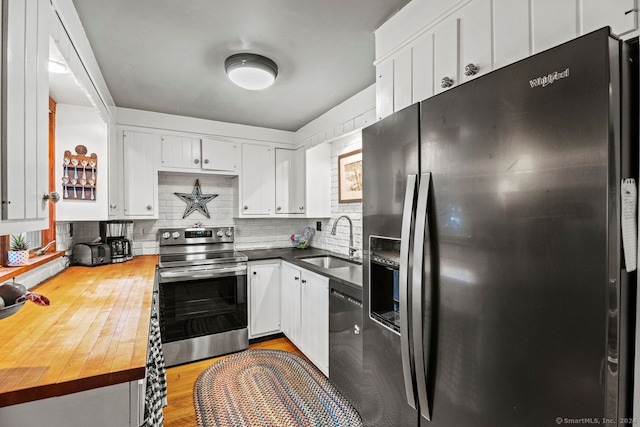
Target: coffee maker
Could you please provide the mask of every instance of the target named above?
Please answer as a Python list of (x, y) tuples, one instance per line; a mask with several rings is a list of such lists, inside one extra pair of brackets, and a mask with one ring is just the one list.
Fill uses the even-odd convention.
[(114, 263), (123, 262), (133, 259), (132, 249), (133, 229), (133, 221), (115, 220), (110, 221), (100, 221), (100, 234), (102, 241), (108, 244), (111, 250), (111, 262)]

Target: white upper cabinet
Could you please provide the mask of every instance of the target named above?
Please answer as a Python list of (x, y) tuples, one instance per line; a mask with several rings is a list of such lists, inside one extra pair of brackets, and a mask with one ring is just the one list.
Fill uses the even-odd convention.
[(491, 12), (491, 0), (479, 0), (463, 12), (460, 22), (460, 70), (459, 72), (462, 83), (486, 73), (493, 69), (492, 53)]
[(124, 174), (124, 217), (157, 218), (158, 175), (157, 171), (159, 160), (158, 143), (153, 134), (134, 131), (123, 131)]
[(4, 112), (2, 146), (1, 186), (2, 190), (0, 234), (4, 234), (48, 228), (48, 205), (43, 200), (43, 195), (48, 192), (48, 94), (49, 90), (47, 69), (49, 45), (48, 32), (49, 2), (45, 0), (5, 0), (3, 4), (3, 17), (5, 54), (2, 58), (3, 66), (3, 79), (2, 108)]
[(434, 2), (409, 2), (404, 9), (376, 30), (376, 119), (379, 120), (407, 106), (409, 90), (414, 104), (450, 88), (500, 67), (505, 66), (605, 26), (610, 26), (614, 35), (628, 35), (638, 28), (637, 0), (516, 0), (469, 0), (441, 4), (448, 7), (438, 10)]
[(458, 69), (458, 51), (459, 29), (459, 19), (454, 19), (448, 22), (437, 29), (434, 34), (434, 55), (433, 57), (435, 82), (434, 82), (436, 93), (441, 92), (459, 84)]
[(390, 59), (376, 66), (376, 109), (377, 121), (393, 113), (394, 111), (394, 79), (393, 75), (394, 69), (394, 59)]
[(408, 48), (398, 53), (398, 54), (394, 59), (394, 69), (393, 73), (394, 83), (394, 88), (393, 92), (394, 98), (394, 111), (398, 111), (412, 104), (412, 49)]
[(302, 147), (295, 150), (275, 148), (275, 190), (276, 214), (294, 214), (301, 215), (305, 213), (305, 149)]
[(161, 135), (161, 167), (192, 169), (200, 169), (201, 157), (200, 139), (196, 138), (185, 137), (169, 135)]
[(633, 31), (637, 28), (637, 12), (634, 0), (617, 0), (613, 1), (595, 0), (580, 0), (582, 8), (583, 26), (582, 30), (585, 34), (606, 26), (610, 26), (614, 34), (621, 35)]
[(412, 53), (413, 57), (412, 64), (412, 75), (413, 79), (412, 92), (413, 103), (418, 102), (433, 96), (434, 92), (433, 57), (433, 33), (428, 33), (421, 36), (415, 43), (412, 48)]
[(239, 174), (235, 216), (251, 218), (291, 218), (295, 217), (318, 218), (327, 218), (331, 216), (331, 145), (325, 142), (307, 150), (303, 147), (294, 150), (266, 145), (244, 143), (241, 147), (241, 170)]
[(201, 138), (196, 135), (170, 135), (162, 134), (161, 139), (161, 169), (166, 170), (180, 170), (184, 172), (199, 172), (232, 175), (237, 174), (238, 155), (237, 150), (238, 143), (221, 139)]
[(538, 0), (530, 0), (532, 14), (531, 18), (533, 34), (533, 53), (537, 53), (545, 50), (570, 40), (578, 36), (578, 25), (577, 20), (578, 14), (576, 1)]
[(530, 55), (529, 9), (528, 2), (508, 0), (494, 0), (494, 52), (495, 68), (500, 67), (517, 61)]
[(124, 159), (124, 153), (123, 138), (119, 138), (117, 134), (117, 129), (114, 123), (110, 123), (109, 130), (109, 203), (108, 216), (113, 219), (120, 218), (124, 216), (124, 167), (123, 163)]
[(240, 216), (245, 215), (259, 215), (264, 216), (274, 214), (275, 196), (275, 161), (274, 148), (266, 145), (250, 144), (242, 144), (242, 169), (240, 177)]
[(238, 152), (237, 148), (238, 144), (234, 142), (217, 139), (201, 139), (201, 146), (202, 169), (207, 170), (237, 173), (238, 165)]

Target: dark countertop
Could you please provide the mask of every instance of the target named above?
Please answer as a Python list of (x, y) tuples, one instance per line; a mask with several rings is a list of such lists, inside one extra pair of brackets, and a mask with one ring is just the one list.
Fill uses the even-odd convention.
[(360, 263), (350, 267), (328, 269), (306, 262), (301, 259), (312, 256), (325, 255), (330, 255), (337, 258), (348, 260), (348, 257), (340, 254), (325, 250), (314, 248), (299, 249), (295, 248), (272, 248), (270, 249), (248, 250), (240, 250), (238, 251), (248, 256), (248, 261), (254, 261), (274, 259), (281, 259), (295, 265), (305, 269), (325, 276), (332, 280), (342, 283), (360, 290), (362, 289), (362, 266), (360, 259), (352, 260)]

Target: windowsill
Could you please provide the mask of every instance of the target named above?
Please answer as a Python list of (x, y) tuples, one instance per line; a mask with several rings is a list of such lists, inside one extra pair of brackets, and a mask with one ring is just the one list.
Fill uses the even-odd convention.
[(24, 265), (13, 267), (0, 267), (0, 282), (8, 280), (25, 273), (38, 267), (48, 262), (60, 257), (66, 253), (63, 251), (59, 251), (43, 254), (45, 255), (31, 257), (28, 263)]

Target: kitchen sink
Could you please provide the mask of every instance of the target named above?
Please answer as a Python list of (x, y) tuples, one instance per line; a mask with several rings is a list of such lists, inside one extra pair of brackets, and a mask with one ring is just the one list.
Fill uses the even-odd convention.
[(302, 262), (303, 261), (323, 268), (330, 269), (345, 267), (352, 267), (360, 265), (360, 263), (339, 258), (332, 256), (324, 255), (322, 256), (316, 256), (301, 258)]

